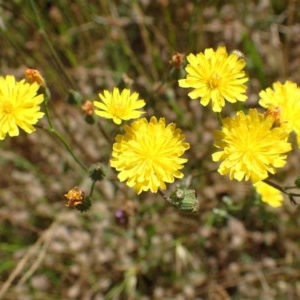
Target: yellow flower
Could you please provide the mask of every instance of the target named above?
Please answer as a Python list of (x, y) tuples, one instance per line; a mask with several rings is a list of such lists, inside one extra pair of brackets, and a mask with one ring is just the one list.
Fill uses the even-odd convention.
[(139, 95), (140, 94), (136, 93), (130, 94), (130, 89), (123, 89), (121, 93), (118, 88), (114, 88), (112, 93), (111, 93), (105, 89), (103, 94), (99, 93), (99, 96), (102, 101), (103, 102), (95, 101), (94, 100), (94, 104), (96, 108), (95, 113), (99, 116), (109, 119), (113, 119), (113, 122), (117, 124), (121, 124), (122, 120), (129, 120), (138, 118), (145, 112), (143, 111), (137, 110), (145, 106), (145, 101), (142, 99), (138, 99)]
[(109, 164), (119, 172), (118, 177), (121, 182), (125, 181), (128, 186), (133, 188), (139, 194), (143, 191), (149, 190), (154, 193), (158, 192), (158, 188), (165, 189), (166, 187), (165, 183), (172, 183), (175, 178), (182, 178), (184, 174), (180, 171), (187, 160), (179, 157), (189, 148), (189, 144), (184, 142), (185, 138), (180, 129), (173, 123), (166, 125), (164, 118), (157, 119), (152, 116), (149, 122), (144, 118), (134, 121), (130, 126), (124, 125), (125, 135), (117, 135), (113, 148), (112, 158)]
[(190, 54), (187, 57), (188, 64), (186, 68), (187, 75), (185, 79), (179, 79), (179, 86), (185, 88), (192, 88), (193, 90), (188, 94), (191, 99), (195, 99), (200, 98), (200, 102), (203, 106), (207, 106), (211, 100), (212, 102), (212, 109), (216, 112), (220, 112), (225, 104), (225, 100), (232, 103), (239, 101), (245, 101), (247, 97), (243, 94), (246, 92), (246, 85), (243, 84), (249, 80), (243, 70), (246, 64), (244, 59), (234, 52), (228, 55), (225, 47), (219, 47), (215, 52), (212, 48), (205, 49), (204, 53)]
[(269, 185), (262, 181), (260, 181), (254, 184), (254, 186), (257, 193), (261, 196), (261, 200), (266, 203), (273, 207), (278, 207), (282, 206), (283, 202), (283, 194), (277, 189)]
[(299, 147), (300, 145), (300, 89), (297, 84), (287, 80), (284, 84), (276, 81), (273, 85), (273, 89), (269, 88), (260, 92), (259, 96), (260, 96), (259, 104), (263, 107), (268, 109), (268, 114), (277, 114), (278, 115), (277, 119), (282, 126), (286, 127), (288, 131), (294, 131), (297, 135), (297, 139)]
[(229, 174), (231, 180), (235, 179), (239, 181), (250, 179), (253, 183), (260, 181), (268, 177), (268, 173), (275, 174), (275, 168), (280, 168), (284, 166), (286, 162), (286, 153), (291, 150), (291, 144), (287, 142), (288, 132), (284, 129), (280, 127), (273, 127), (274, 121), (273, 117), (266, 117), (262, 114), (258, 113), (256, 109), (249, 109), (249, 115), (245, 115), (243, 111), (239, 111), (234, 118), (227, 118), (223, 120), (223, 125), (222, 130), (215, 131), (215, 146), (223, 150), (215, 153), (212, 157), (214, 161), (222, 161), (219, 167), (218, 172), (222, 175)]
[(37, 92), (39, 88), (39, 84), (35, 82), (31, 84), (26, 82), (23, 80), (16, 82), (15, 77), (11, 75), (7, 75), (4, 79), (1, 75), (0, 80), (0, 140), (3, 140), (7, 134), (10, 136), (19, 136), (19, 127), (29, 134), (36, 130), (32, 125), (36, 124), (39, 119), (43, 117), (44, 113), (40, 111), (40, 105), (44, 98), (43, 94), (37, 95)]

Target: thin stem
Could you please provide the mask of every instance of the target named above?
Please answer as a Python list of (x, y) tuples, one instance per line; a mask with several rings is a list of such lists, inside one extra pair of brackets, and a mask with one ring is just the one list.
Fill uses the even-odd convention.
[(50, 97), (50, 92), (48, 88), (46, 88), (44, 95), (45, 100), (44, 101), (45, 114), (47, 119), (48, 124), (51, 129), (54, 128), (52, 122), (50, 115), (49, 107), (48, 105)]
[(96, 181), (93, 181), (90, 189), (89, 197), (91, 197), (93, 193)]
[(218, 121), (220, 126), (222, 126), (223, 122), (222, 123), (222, 118), (220, 113), (217, 113), (217, 115)]
[(277, 184), (273, 182), (268, 179), (265, 179), (262, 181), (269, 185), (273, 187), (278, 190), (287, 195), (290, 195), (290, 193), (289, 193), (284, 189), (286, 188), (283, 188)]
[(162, 197), (163, 199), (172, 204), (172, 202), (170, 198), (171, 197), (169, 197), (165, 194), (159, 189), (158, 188), (158, 192)]
[(285, 190), (293, 189), (297, 189), (299, 187), (295, 186), (288, 186), (284, 188), (286, 189)]
[(69, 145), (65, 140), (61, 134), (54, 128), (43, 128), (46, 130), (57, 138), (63, 144), (65, 148), (70, 154), (77, 164), (86, 172), (87, 172), (88, 168), (80, 161), (74, 153), (70, 146)]
[[(266, 179), (262, 181), (269, 185), (275, 188), (288, 196), (292, 203), (296, 204), (296, 200), (295, 202), (294, 197), (300, 197), (300, 194), (296, 193), (291, 193), (286, 191), (287, 188), (284, 188), (273, 182), (268, 179)], [(292, 187), (288, 187), (289, 189)]]
[(111, 139), (111, 138), (104, 129), (101, 123), (99, 121), (97, 124), (99, 129), (103, 135), (106, 140), (111, 144), (113, 143)]
[(63, 144), (65, 148), (69, 153), (78, 165), (79, 165), (86, 173), (88, 169), (87, 168), (77, 157), (69, 145), (64, 138), (54, 127), (52, 122), (49, 108), (50, 92), (48, 88), (46, 88), (44, 94), (44, 99), (45, 97), (44, 103), (45, 113), (49, 128), (41, 127), (43, 126), (37, 126), (40, 128), (45, 130), (49, 133), (53, 135)]

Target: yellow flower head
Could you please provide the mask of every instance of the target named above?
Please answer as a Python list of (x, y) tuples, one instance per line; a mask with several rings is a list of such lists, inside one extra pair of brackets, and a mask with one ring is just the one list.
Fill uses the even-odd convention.
[(300, 146), (300, 89), (297, 84), (287, 80), (284, 84), (276, 81), (273, 85), (273, 89), (269, 88), (260, 92), (260, 98), (259, 103), (262, 107), (267, 108), (269, 113), (276, 113), (276, 111), (279, 111), (278, 115), (279, 123), (283, 126), (289, 131), (295, 131), (297, 135), (298, 145)]
[(215, 51), (210, 48), (205, 50), (204, 53), (190, 54), (187, 57), (188, 64), (186, 68), (187, 75), (185, 79), (179, 79), (179, 86), (185, 88), (192, 88), (193, 90), (188, 94), (191, 99), (195, 99), (200, 98), (200, 102), (203, 106), (207, 106), (211, 100), (212, 102), (212, 109), (216, 112), (220, 112), (225, 104), (225, 100), (232, 103), (239, 101), (245, 101), (247, 97), (243, 94), (246, 92), (246, 86), (244, 83), (248, 81), (245, 73), (243, 70), (246, 64), (244, 59), (234, 52), (228, 55), (225, 47), (220, 47)]
[(113, 148), (112, 158), (109, 164), (119, 172), (118, 177), (121, 182), (125, 181), (128, 186), (133, 187), (135, 191), (139, 194), (143, 191), (149, 190), (154, 193), (158, 192), (158, 188), (165, 189), (166, 187), (165, 183), (172, 183), (175, 178), (182, 178), (184, 174), (180, 171), (187, 159), (180, 158), (187, 149), (189, 149), (189, 144), (183, 141), (185, 138), (180, 129), (173, 123), (166, 125), (164, 118), (157, 119), (152, 116), (149, 122), (144, 118), (134, 121), (130, 126), (124, 125), (125, 135), (117, 135)]
[(266, 203), (273, 207), (278, 207), (282, 206), (283, 202), (283, 194), (277, 189), (269, 185), (262, 181), (260, 181), (254, 184), (254, 186), (257, 193), (261, 196), (261, 200)]
[(94, 100), (94, 104), (96, 108), (95, 113), (99, 116), (109, 119), (113, 119), (113, 122), (117, 124), (121, 124), (122, 120), (129, 120), (138, 118), (145, 112), (138, 110), (146, 105), (144, 99), (138, 99), (139, 95), (138, 93), (131, 94), (129, 89), (123, 89), (121, 93), (118, 88), (114, 88), (112, 93), (106, 90), (104, 90), (103, 94), (99, 93), (99, 96), (102, 101), (103, 102), (95, 101)]
[(7, 75), (4, 79), (1, 75), (0, 80), (0, 140), (3, 140), (7, 134), (10, 136), (19, 136), (19, 127), (29, 134), (36, 130), (32, 125), (36, 124), (39, 119), (43, 117), (44, 113), (40, 111), (40, 105), (44, 98), (43, 94), (37, 95), (37, 92), (39, 88), (39, 84), (35, 82), (31, 84), (26, 82), (23, 80), (16, 82), (15, 77), (11, 75)]
[(266, 117), (255, 109), (249, 109), (249, 115), (245, 115), (243, 111), (239, 111), (234, 118), (227, 118), (223, 120), (223, 125), (222, 130), (215, 131), (215, 146), (223, 150), (215, 153), (212, 157), (214, 161), (222, 161), (218, 170), (221, 175), (229, 174), (231, 180), (235, 179), (239, 181), (250, 179), (253, 183), (260, 181), (268, 177), (268, 173), (275, 174), (275, 168), (280, 168), (284, 166), (286, 162), (286, 153), (291, 150), (291, 144), (287, 142), (288, 132), (284, 129), (280, 127), (273, 127), (274, 121), (273, 117)]

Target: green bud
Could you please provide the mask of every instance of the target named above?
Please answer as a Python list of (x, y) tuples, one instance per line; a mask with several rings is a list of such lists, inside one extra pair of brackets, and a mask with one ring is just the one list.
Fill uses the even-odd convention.
[(295, 182), (296, 187), (300, 188), (300, 176), (298, 176), (295, 181), (294, 184)]
[(85, 197), (84, 201), (81, 203), (76, 205), (75, 207), (78, 211), (83, 212), (89, 210), (91, 206), (91, 201), (89, 197)]
[(103, 167), (100, 163), (96, 163), (91, 166), (89, 170), (89, 177), (94, 181), (100, 181), (105, 177), (105, 173)]
[(90, 115), (86, 115), (84, 119), (85, 119), (86, 123), (91, 124), (89, 125), (93, 125), (95, 122), (94, 116)]
[(67, 98), (67, 102), (72, 105), (81, 105), (82, 101), (82, 97), (80, 93), (78, 91), (74, 90), (69, 90), (69, 93)]
[(188, 189), (184, 188), (178, 188), (171, 194), (170, 199), (172, 204), (177, 207), (181, 210), (185, 212), (194, 212), (198, 211), (199, 207), (199, 202), (198, 202), (195, 190)]

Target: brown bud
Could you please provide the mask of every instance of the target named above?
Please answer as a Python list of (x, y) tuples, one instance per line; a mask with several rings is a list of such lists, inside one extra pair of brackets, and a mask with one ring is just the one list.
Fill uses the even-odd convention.
[(28, 83), (30, 83), (30, 84), (35, 82), (39, 84), (41, 87), (45, 87), (46, 86), (44, 78), (43, 78), (38, 70), (27, 68), (25, 71), (25, 77)]
[(170, 65), (171, 64), (176, 68), (180, 68), (183, 62), (184, 56), (184, 54), (180, 53), (175, 53), (177, 54), (173, 55), (170, 61)]
[(77, 187), (75, 187), (70, 190), (69, 190), (67, 194), (64, 195), (64, 196), (67, 201), (66, 206), (69, 207), (75, 207), (79, 205), (82, 205), (84, 201), (85, 196), (84, 192)]

